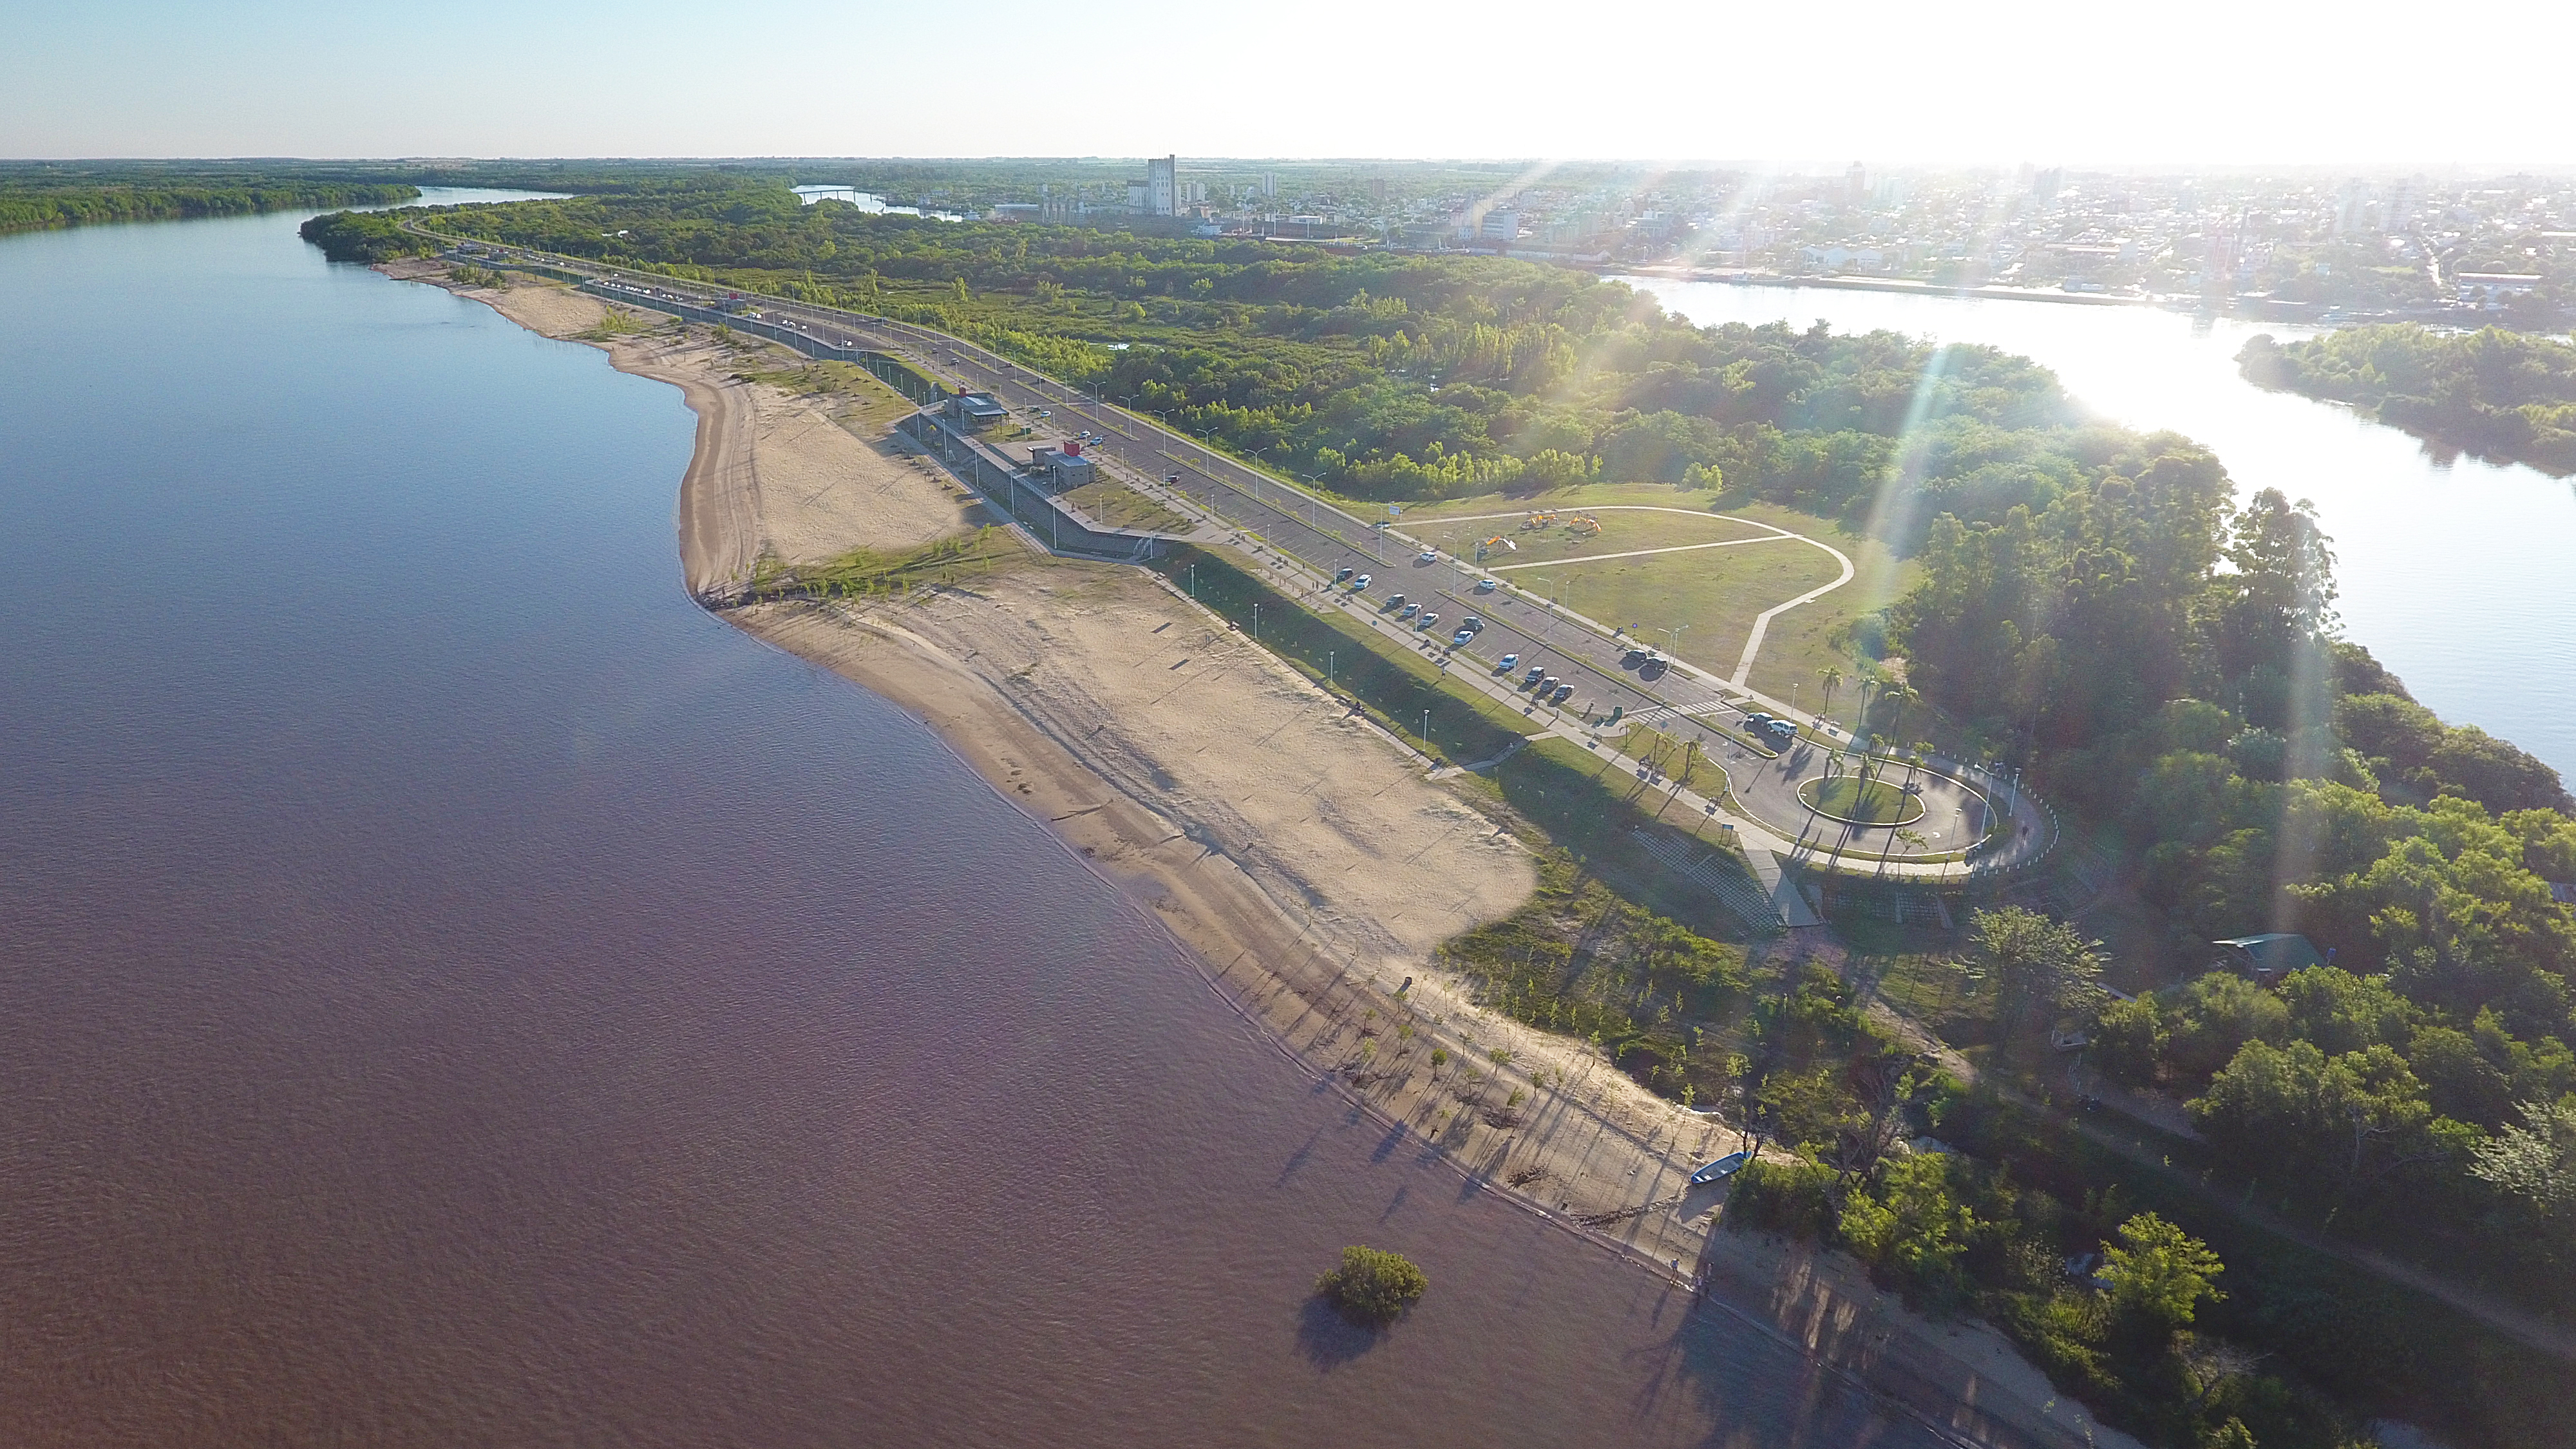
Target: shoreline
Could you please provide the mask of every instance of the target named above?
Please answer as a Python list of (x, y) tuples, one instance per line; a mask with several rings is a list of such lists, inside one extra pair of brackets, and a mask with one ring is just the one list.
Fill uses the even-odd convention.
[[(1424, 777), (1415, 758), (1335, 710), (1329, 697), (1192, 602), (1135, 569), (1033, 557), (1003, 574), (899, 601), (766, 603), (713, 610), (754, 639), (872, 691), (925, 723), (955, 757), (1049, 832), (1180, 946), (1208, 986), (1306, 1072), (1481, 1187), (1687, 1292), (1695, 1273), (1718, 1309), (1802, 1348), (1821, 1368), (1863, 1384), (1893, 1409), (1975, 1443), (2132, 1443), (2056, 1393), (1989, 1325), (1926, 1321), (1874, 1287), (1847, 1257), (1710, 1229), (1717, 1195), (1673, 1186), (1709, 1154), (1716, 1127), (1646, 1093), (1581, 1045), (1484, 1014), (1430, 962), (1427, 945), (1527, 899), (1531, 867), (1503, 830)], [(674, 512), (685, 581), (703, 604), (794, 536), (766, 512), (796, 506), (762, 482), (761, 439), (786, 432), (798, 406), (786, 393), (723, 371), (729, 357), (599, 329), (602, 303), (538, 283), (492, 292), (455, 286), (437, 263), (400, 263), (378, 270), (452, 290), (539, 334), (599, 347), (619, 370), (677, 386), (698, 422)], [(1182, 656), (1150, 676), (1156, 703), (1187, 688), (1241, 720), (1249, 705), (1286, 718), (1257, 751), (1236, 735), (1202, 745), (1261, 768), (1195, 766), (1169, 742), (1179, 716), (1151, 714), (1131, 683), (1089, 680), (1142, 642)], [(1470, 879), (1461, 905), (1406, 925), (1427, 879)], [(804, 550), (830, 556), (878, 539), (874, 514), (836, 535), (808, 530)], [(905, 505), (920, 519), (943, 478), (914, 459)], [(1240, 777), (1329, 762), (1302, 791)], [(945, 479), (952, 533), (972, 514)], [(1436, 1041), (1455, 1059), (1446, 1076), (1425, 1049)], [(1512, 1101), (1498, 1109), (1491, 1096), (1514, 1081)], [(1491, 1078), (1473, 1069), (1498, 1050)]]

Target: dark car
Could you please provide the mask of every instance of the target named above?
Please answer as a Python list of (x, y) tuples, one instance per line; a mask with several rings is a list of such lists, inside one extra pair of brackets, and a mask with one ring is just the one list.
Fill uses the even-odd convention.
[(1570, 684), (1560, 684), (1553, 693), (1551, 702), (1562, 705), (1573, 695), (1575, 687)]

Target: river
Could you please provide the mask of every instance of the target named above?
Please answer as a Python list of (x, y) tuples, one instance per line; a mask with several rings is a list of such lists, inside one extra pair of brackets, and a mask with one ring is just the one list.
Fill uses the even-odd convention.
[(2138, 429), (2183, 432), (2215, 449), (2244, 493), (2269, 486), (2314, 502), (2336, 549), (2344, 631), (2400, 675), (2418, 698), (2454, 723), (2472, 723), (2512, 741), (2576, 779), (2576, 594), (2564, 574), (2576, 551), (2576, 485), (2522, 466), (2442, 459), (2397, 429), (2364, 422), (2345, 408), (2257, 389), (2239, 378), (2232, 358), (2248, 337), (2267, 331), (2286, 339), (2316, 330), (2186, 316), (2151, 308), (2060, 305), (1803, 287), (1744, 286), (1631, 277), (1627, 281), (1699, 324), (1828, 321), (1836, 331), (1884, 328), (1952, 342), (1990, 344), (2053, 367), (2069, 390), (2095, 411)]
[[(681, 591), (673, 498), (694, 429), (677, 393), (436, 290), (325, 262), (276, 216), (46, 233), (0, 240), (0, 639), (0, 1437), (15, 1445), (619, 1444), (656, 1446), (1589, 1443), (1926, 1444), (1776, 1343), (1461, 1178), (1303, 1073), (1225, 1006), (1146, 915), (966, 769), (915, 719), (700, 612)], [(1431, 1294), (1384, 1340), (1357, 1339), (1313, 1307), (1308, 1284), (1351, 1241), (1403, 1250), (1427, 1267)]]

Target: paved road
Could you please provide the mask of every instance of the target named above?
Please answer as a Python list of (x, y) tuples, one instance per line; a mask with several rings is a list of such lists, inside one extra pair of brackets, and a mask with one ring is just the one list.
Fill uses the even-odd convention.
[[(1886, 850), (1891, 876), (1936, 880), (1960, 867), (1901, 864), (1916, 848), (1893, 838), (1896, 827), (1839, 826), (1808, 811), (1797, 790), (1846, 745), (1829, 726), (1775, 759), (1737, 736), (1748, 709), (1787, 716), (1789, 705), (1680, 661), (1642, 670), (1635, 661), (1637, 644), (1622, 633), (1448, 554), (1426, 550), (1401, 529), (1325, 502), (1188, 438), (961, 339), (914, 324), (762, 297), (762, 318), (832, 345), (860, 346), (901, 357), (928, 373), (993, 395), (1041, 432), (1087, 435), (1086, 451), (1183, 515), (1204, 521), (1201, 541), (1232, 540), (1274, 568), (1273, 583), (1313, 607), (1337, 607), (1519, 708), (1536, 725), (1576, 724), (1620, 709), (1678, 740), (1698, 739), (1707, 758), (1724, 770), (1736, 804), (1795, 856), (1826, 849), (1872, 862)], [(1988, 807), (2013, 810), (2015, 836), (1980, 860), (1993, 869), (2036, 857), (2052, 842), (2053, 826), (2036, 802), (1959, 765), (1937, 760), (1924, 789), (1923, 854), (1954, 852)], [(1563, 708), (1543, 706), (1515, 687), (1531, 667), (1576, 687)], [(719, 304), (725, 294), (664, 279), (633, 277), (654, 290), (704, 307)], [(1395, 619), (1389, 600), (1399, 594), (1440, 617), (1428, 631)], [(1372, 576), (1364, 594), (1327, 585), (1345, 567)], [(1470, 615), (1486, 625), (1463, 647), (1452, 647), (1451, 634)], [(1765, 618), (1830, 591), (1831, 585), (1766, 611)], [(573, 269), (608, 275), (612, 270), (581, 264)], [(1496, 674), (1506, 656), (1516, 661), (1507, 675)]]

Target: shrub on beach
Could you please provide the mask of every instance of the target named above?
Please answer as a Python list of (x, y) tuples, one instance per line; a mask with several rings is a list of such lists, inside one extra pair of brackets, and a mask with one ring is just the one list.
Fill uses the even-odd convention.
[(1781, 1161), (1759, 1158), (1744, 1165), (1730, 1186), (1722, 1223), (1733, 1230), (1780, 1232), (1809, 1241), (1829, 1238), (1838, 1217), (1832, 1196), (1836, 1175), (1832, 1170), (1803, 1160)]
[(1379, 1328), (1391, 1323), (1427, 1290), (1427, 1277), (1417, 1265), (1396, 1253), (1356, 1245), (1345, 1247), (1339, 1267), (1320, 1276), (1315, 1289), (1345, 1317), (1355, 1323)]

